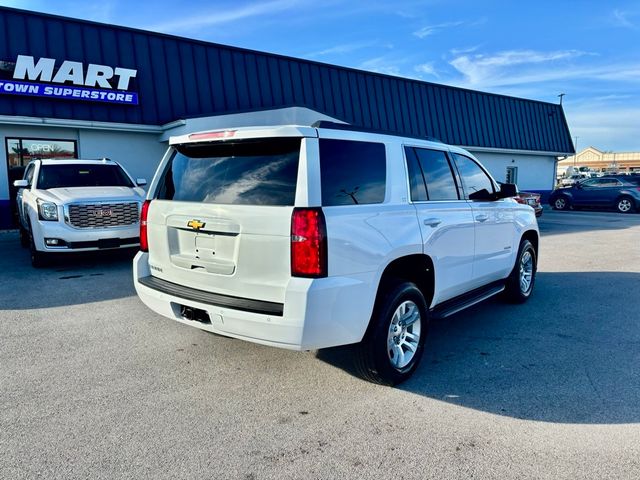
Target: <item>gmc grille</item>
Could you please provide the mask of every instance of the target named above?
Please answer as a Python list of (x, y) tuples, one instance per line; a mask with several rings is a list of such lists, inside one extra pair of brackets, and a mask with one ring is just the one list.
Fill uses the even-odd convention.
[(103, 228), (135, 225), (139, 220), (139, 204), (135, 202), (127, 203), (108, 203), (74, 204), (68, 206), (68, 223), (75, 228)]

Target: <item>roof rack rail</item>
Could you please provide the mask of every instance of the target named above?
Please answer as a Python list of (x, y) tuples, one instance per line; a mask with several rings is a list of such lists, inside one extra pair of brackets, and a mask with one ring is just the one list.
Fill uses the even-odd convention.
[(439, 143), (444, 143), (439, 139), (429, 136), (423, 136), (407, 134), (364, 127), (361, 127), (345, 123), (340, 123), (324, 120), (318, 120), (310, 126), (313, 128), (323, 128), (336, 130), (355, 131), (367, 133), (372, 133), (397, 136), (410, 138), (414, 138)]

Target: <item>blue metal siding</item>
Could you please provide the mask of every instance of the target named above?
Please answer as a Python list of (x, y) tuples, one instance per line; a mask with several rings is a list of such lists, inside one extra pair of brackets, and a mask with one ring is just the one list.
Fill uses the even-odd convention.
[(395, 77), (137, 30), (0, 7), (0, 60), (13, 61), (19, 54), (137, 69), (139, 74), (131, 83), (131, 89), (138, 92), (140, 104), (136, 106), (106, 104), (0, 95), (0, 115), (14, 115), (161, 125), (178, 119), (293, 106), (303, 106), (356, 125), (414, 136), (432, 136), (452, 144), (471, 146), (565, 153), (573, 153), (573, 147), (563, 110), (559, 105), (491, 94)]

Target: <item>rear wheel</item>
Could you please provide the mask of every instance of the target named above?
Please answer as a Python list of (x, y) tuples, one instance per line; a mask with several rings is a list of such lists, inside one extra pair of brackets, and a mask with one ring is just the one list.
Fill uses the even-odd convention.
[(570, 205), (570, 203), (567, 197), (563, 195), (560, 196), (559, 196), (553, 201), (552, 205), (554, 209), (559, 210), (565, 210), (569, 209)]
[(504, 299), (511, 303), (524, 303), (531, 295), (534, 286), (537, 267), (537, 262), (535, 249), (529, 240), (523, 239), (520, 244), (515, 265), (505, 284)]
[(632, 198), (627, 196), (623, 196), (618, 199), (616, 203), (616, 208), (619, 213), (629, 213), (635, 210), (634, 206), (634, 202)]
[(360, 376), (372, 382), (385, 385), (396, 385), (408, 379), (416, 369), (422, 356), (428, 324), (428, 311), (424, 297), (416, 285), (410, 282), (396, 282), (386, 288), (377, 302), (368, 331), (360, 344), (355, 346), (355, 367)]

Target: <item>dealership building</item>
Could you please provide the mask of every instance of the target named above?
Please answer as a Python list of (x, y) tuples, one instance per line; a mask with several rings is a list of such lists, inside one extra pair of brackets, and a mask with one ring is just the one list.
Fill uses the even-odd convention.
[(554, 188), (557, 158), (575, 153), (561, 105), (452, 87), (128, 28), (8, 8), (0, 6), (0, 138), (0, 229), (14, 226), (12, 181), (21, 177), (25, 165), (34, 158), (109, 158), (119, 162), (135, 177), (150, 178), (167, 147), (169, 136), (210, 129), (279, 124), (310, 125), (319, 120), (331, 120), (405, 136), (434, 137), (448, 144), (462, 146), (476, 155), (498, 181), (517, 182), (521, 190), (546, 192)]

